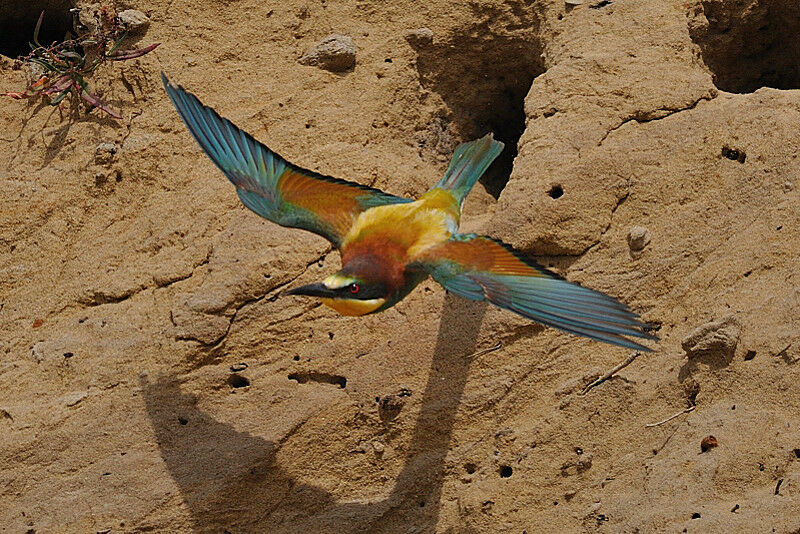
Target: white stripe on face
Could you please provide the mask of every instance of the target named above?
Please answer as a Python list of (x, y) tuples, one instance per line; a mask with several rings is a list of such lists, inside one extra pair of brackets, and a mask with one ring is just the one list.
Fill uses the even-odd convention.
[(357, 281), (351, 277), (345, 276), (338, 273), (336, 273), (327, 277), (323, 282), (326, 287), (333, 290), (340, 289), (349, 285)]

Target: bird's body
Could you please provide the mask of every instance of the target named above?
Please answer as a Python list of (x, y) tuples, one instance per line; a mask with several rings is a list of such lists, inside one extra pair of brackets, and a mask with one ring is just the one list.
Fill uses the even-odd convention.
[(438, 188), (430, 191), (414, 202), (381, 206), (368, 209), (360, 214), (345, 237), (340, 248), (343, 271), (360, 273), (374, 279), (380, 279), (386, 282), (389, 298), (384, 301), (353, 301), (349, 302), (339, 299), (326, 299), (322, 302), (345, 315), (362, 315), (390, 307), (414, 289), (428, 274), (410, 268), (425, 250), (447, 241), (457, 230), (460, 218), (460, 207), (455, 199), (449, 192)]
[(593, 339), (639, 350), (651, 350), (624, 336), (655, 339), (636, 315), (616, 299), (564, 280), (500, 242), (487, 237), (458, 233), (463, 199), (504, 146), (489, 135), (458, 147), (442, 180), (417, 200), (409, 200), (358, 184), (328, 177), (294, 166), (225, 119), (182, 88), (169, 83), (162, 75), (166, 90), (187, 127), (209, 157), (233, 183), (242, 202), (254, 212), (278, 224), (312, 231), (328, 239), (341, 253), (342, 269), (321, 282), (289, 290), (289, 294), (313, 296), (343, 315), (362, 315), (387, 309), (406, 296), (429, 275), (451, 292), (472, 300), (484, 300), (544, 324)]

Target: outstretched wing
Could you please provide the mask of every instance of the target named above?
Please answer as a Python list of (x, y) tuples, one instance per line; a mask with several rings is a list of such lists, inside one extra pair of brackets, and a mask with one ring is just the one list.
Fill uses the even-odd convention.
[(216, 112), (180, 86), (171, 84), (162, 72), (162, 80), (169, 96), (184, 123), (204, 151), (236, 187), (237, 193), (243, 204), (256, 213), (280, 225), (304, 229), (321, 235), (338, 247), (358, 214), (372, 207), (387, 204), (412, 202), (363, 185), (321, 175), (301, 168), (288, 162)]
[(428, 271), (434, 279), (450, 291), (473, 300), (487, 300), (499, 307), (509, 310), (546, 325), (596, 340), (641, 351), (652, 350), (625, 337), (630, 336), (646, 339), (658, 339), (647, 332), (648, 327), (626, 306), (612, 297), (569, 282), (529, 260), (507, 245), (487, 237), (461, 234), (440, 245), (425, 251), (417, 261), (416, 266)]

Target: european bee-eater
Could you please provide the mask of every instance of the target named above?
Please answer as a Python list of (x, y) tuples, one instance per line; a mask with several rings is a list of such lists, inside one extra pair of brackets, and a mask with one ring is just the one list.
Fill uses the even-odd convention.
[(385, 310), (401, 300), (429, 275), (449, 291), (472, 300), (484, 300), (538, 322), (599, 341), (643, 351), (651, 350), (623, 336), (657, 339), (628, 307), (610, 296), (569, 282), (504, 244), (489, 237), (458, 233), (462, 201), (504, 146), (490, 135), (458, 146), (443, 179), (417, 200), (402, 198), (363, 185), (325, 176), (293, 165), (223, 117), (181, 87), (171, 84), (162, 73), (163, 85), (180, 116), (199, 145), (236, 188), (237, 195), (246, 207), (263, 217), (282, 226), (305, 229), (327, 238), (340, 252), (342, 268), (322, 281), (290, 290), (288, 294), (318, 297), (324, 304), (345, 315), (361, 315)]

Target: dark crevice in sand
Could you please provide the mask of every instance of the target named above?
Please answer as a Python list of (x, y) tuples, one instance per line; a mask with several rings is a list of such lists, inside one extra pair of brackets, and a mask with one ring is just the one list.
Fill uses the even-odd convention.
[(0, 55), (15, 59), (19, 56), (26, 56), (31, 50), (29, 44), (33, 39), (34, 31), (40, 14), (44, 11), (44, 16), (39, 34), (38, 40), (44, 47), (55, 41), (62, 41), (68, 32), (73, 32), (73, 17), (69, 10), (74, 6), (74, 2), (67, 0), (26, 0), (18, 2), (13, 1), (0, 3)]
[(700, 48), (702, 59), (711, 72), (716, 86), (721, 90), (734, 93), (750, 93), (762, 87), (768, 87), (785, 90), (800, 88), (800, 41), (796, 38), (800, 30), (800, 4), (795, 0), (776, 0), (768, 2), (736, 2), (716, 0), (704, 0), (690, 25), (690, 37)]

